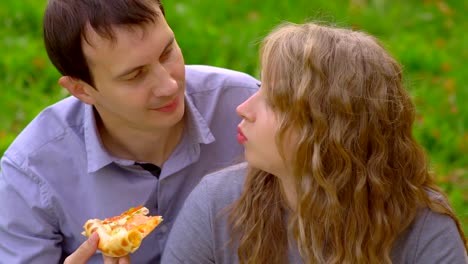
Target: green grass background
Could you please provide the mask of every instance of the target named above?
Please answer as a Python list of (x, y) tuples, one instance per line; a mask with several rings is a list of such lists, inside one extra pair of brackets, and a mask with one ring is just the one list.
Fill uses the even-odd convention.
[[(412, 95), (417, 107), (417, 120), (414, 130), (416, 138), (426, 148), (438, 181), (447, 192), (451, 201), (467, 232), (468, 227), (468, 135), (466, 128), (468, 121), (468, 85), (465, 79), (468, 75), (468, 49), (467, 26), (468, 1), (404, 0), (296, 0), (292, 1), (268, 0), (259, 1), (243, 0), (207, 0), (175, 1), (165, 0), (166, 17), (175, 32), (187, 64), (207, 64), (230, 68), (246, 72), (258, 77), (258, 42), (276, 25), (284, 21), (299, 23), (314, 20), (330, 22), (337, 25), (362, 30), (377, 36), (387, 48), (404, 66), (406, 84)], [(68, 95), (57, 85), (58, 73), (48, 60), (42, 41), (42, 17), (46, 0), (0, 1), (0, 155), (4, 152), (14, 138), (36, 114), (46, 106)]]

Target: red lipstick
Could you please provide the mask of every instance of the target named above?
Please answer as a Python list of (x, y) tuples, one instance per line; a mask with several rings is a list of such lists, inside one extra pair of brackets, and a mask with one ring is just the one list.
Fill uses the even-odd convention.
[(243, 133), (242, 132), (240, 128), (238, 126), (237, 130), (238, 134), (237, 132), (237, 139), (240, 144), (244, 144), (247, 140), (247, 139)]

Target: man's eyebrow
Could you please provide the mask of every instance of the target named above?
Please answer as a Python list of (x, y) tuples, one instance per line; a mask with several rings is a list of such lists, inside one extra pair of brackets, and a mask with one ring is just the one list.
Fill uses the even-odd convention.
[(163, 50), (163, 53), (168, 50), (170, 46), (174, 43), (175, 39), (175, 38), (173, 35), (168, 42)]
[(139, 66), (133, 67), (124, 71), (116, 76), (114, 79), (120, 79), (131, 73), (144, 67), (145, 66), (141, 65)]
[[(133, 67), (129, 69), (123, 71), (123, 72), (118, 74), (114, 79), (120, 79), (131, 73), (144, 67), (144, 65), (138, 65), (140, 66)], [(167, 43), (163, 50), (162, 54), (164, 54), (174, 42), (176, 37), (172, 36)]]

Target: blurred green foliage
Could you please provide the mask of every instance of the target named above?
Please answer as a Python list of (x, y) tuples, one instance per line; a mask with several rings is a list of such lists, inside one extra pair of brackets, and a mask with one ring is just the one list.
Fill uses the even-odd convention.
[[(417, 109), (417, 121), (414, 128), (415, 136), (428, 152), (438, 181), (446, 191), (463, 223), (465, 230), (468, 231), (468, 135), (466, 128), (468, 121), (468, 105), (464, 103), (468, 96), (468, 85), (464, 78), (468, 76), (468, 68), (465, 64), (468, 60), (468, 40), (466, 36), (468, 1), (406, 0), (339, 0), (331, 1), (327, 0), (261, 1), (235, 0), (213, 1), (209, 0), (177, 1), (165, 0), (166, 18), (176, 34), (177, 40), (183, 51), (187, 64), (207, 64), (230, 68), (246, 72), (258, 77), (258, 42), (275, 26), (284, 21), (299, 23), (307, 21), (323, 21), (368, 32), (379, 38), (385, 46), (404, 66), (406, 84), (414, 99)], [(42, 15), (47, 0), (0, 1), (0, 48), (1, 52), (0, 67), (0, 154), (4, 152), (15, 137), (40, 110), (67, 95), (56, 83), (59, 75), (48, 60), (42, 41)]]

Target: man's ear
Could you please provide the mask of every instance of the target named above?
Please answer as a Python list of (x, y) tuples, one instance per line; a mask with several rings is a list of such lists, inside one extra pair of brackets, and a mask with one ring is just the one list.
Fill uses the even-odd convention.
[(63, 76), (59, 78), (58, 82), (60, 86), (61, 86), (67, 90), (75, 97), (87, 104), (93, 105), (95, 101), (94, 102), (94, 98), (91, 93), (92, 93), (91, 89), (95, 89), (85, 82), (81, 81), (80, 79), (74, 78), (70, 76)]

